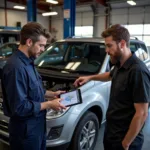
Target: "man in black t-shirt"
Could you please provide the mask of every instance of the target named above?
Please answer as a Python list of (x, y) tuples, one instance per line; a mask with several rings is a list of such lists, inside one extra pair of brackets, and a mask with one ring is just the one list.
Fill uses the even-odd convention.
[(115, 65), (112, 71), (101, 74), (91, 76), (81, 77), (76, 80), (74, 84), (76, 86), (81, 85), (91, 80), (107, 81), (112, 80), (111, 90), (110, 95), (110, 99), (106, 117), (106, 127), (104, 137), (104, 150), (141, 150), (143, 145), (144, 137), (143, 139), (142, 129), (145, 121), (148, 115), (148, 104), (150, 100), (150, 73), (145, 64), (141, 60), (137, 58), (135, 54), (132, 54), (129, 48), (129, 43), (130, 35), (127, 29), (122, 26), (118, 24), (109, 28), (101, 34), (104, 39), (105, 39), (106, 51), (110, 57), (111, 63)]

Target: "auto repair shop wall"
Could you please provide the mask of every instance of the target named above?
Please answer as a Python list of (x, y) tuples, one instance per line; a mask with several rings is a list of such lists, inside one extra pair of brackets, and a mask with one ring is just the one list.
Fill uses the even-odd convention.
[[(93, 26), (93, 15), (94, 17), (91, 6), (89, 5), (80, 5), (82, 6), (77, 5), (76, 10), (76, 26)], [(57, 31), (57, 39), (59, 39), (63, 38), (63, 7), (55, 7), (55, 11), (59, 12), (57, 16), (53, 16), (52, 19), (52, 27), (56, 29)], [(103, 29), (104, 30), (105, 25), (104, 18), (105, 20), (104, 7), (101, 6), (101, 9), (99, 9), (98, 19), (98, 23), (99, 27), (98, 30), (98, 34), (95, 36), (100, 36), (99, 32), (100, 33)]]
[(144, 41), (149, 48), (150, 44), (150, 11), (150, 6), (144, 6), (142, 7), (128, 8), (116, 9), (112, 9), (112, 11), (110, 17), (110, 24), (114, 24), (119, 23), (124, 25), (129, 29), (131, 36), (137, 37), (140, 40)]
[(117, 24), (115, 23), (126, 24), (150, 24), (150, 16), (149, 18), (150, 12), (150, 6), (146, 6), (144, 7), (140, 7), (130, 8), (114, 9), (112, 10), (111, 15), (111, 24)]
[[(7, 26), (11, 26), (16, 27), (16, 23), (19, 22), (21, 22), (21, 26), (22, 26), (27, 23), (27, 12), (25, 11), (13, 10), (9, 10), (10, 7), (12, 9), (14, 5), (14, 3), (8, 2), (7, 3), (8, 8), (7, 11)], [(6, 26), (5, 23), (5, 15), (4, 4), (4, 0), (1, 0), (0, 5), (0, 26)], [(47, 17), (43, 17), (42, 14), (37, 14), (37, 22), (41, 23), (45, 28), (49, 29), (49, 21)], [(39, 11), (38, 9), (37, 11)]]
[[(126, 25), (133, 24), (150, 24), (150, 6), (143, 6), (141, 7), (137, 7), (131, 8), (133, 7), (127, 8), (112, 8), (111, 12), (110, 10), (110, 14), (109, 25), (118, 23)], [(94, 16), (91, 8), (90, 5), (84, 5), (80, 6), (77, 6), (76, 9), (76, 26), (92, 26), (97, 30), (95, 36), (99, 37), (101, 33), (105, 28), (105, 8), (102, 6), (98, 8), (98, 12), (96, 15), (97, 21), (94, 27), (93, 24), (93, 18)], [(58, 8), (55, 8), (57, 12), (58, 10), (58, 16), (56, 16), (52, 17), (52, 27), (54, 27), (57, 31), (57, 39), (59, 39), (63, 38), (63, 8), (61, 7), (56, 7)]]

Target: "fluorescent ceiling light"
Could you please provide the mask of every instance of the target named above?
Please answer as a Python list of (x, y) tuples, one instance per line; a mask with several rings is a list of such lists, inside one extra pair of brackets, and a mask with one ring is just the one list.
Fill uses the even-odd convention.
[(131, 5), (137, 5), (135, 4), (137, 3), (132, 0), (128, 0), (127, 3)]
[(45, 1), (53, 4), (58, 4), (58, 1), (52, 0), (47, 0)]
[(42, 13), (43, 16), (51, 16), (59, 14), (56, 12), (48, 12), (46, 13)]
[(22, 10), (26, 8), (23, 6), (15, 6), (12, 8), (18, 9), (22, 9)]

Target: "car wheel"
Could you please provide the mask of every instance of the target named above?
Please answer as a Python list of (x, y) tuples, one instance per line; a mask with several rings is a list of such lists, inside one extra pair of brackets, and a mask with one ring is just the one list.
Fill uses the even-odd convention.
[(87, 112), (80, 120), (75, 130), (71, 143), (71, 148), (69, 149), (74, 150), (93, 150), (95, 146), (97, 140), (99, 127), (99, 122), (97, 117), (94, 113), (90, 112)]

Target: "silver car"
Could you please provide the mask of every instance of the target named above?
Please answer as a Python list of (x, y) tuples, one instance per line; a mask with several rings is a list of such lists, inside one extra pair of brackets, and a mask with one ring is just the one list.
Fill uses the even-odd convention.
[[(57, 111), (51, 110), (47, 110), (47, 147), (50, 147), (51, 149), (55, 149), (60, 147), (61, 150), (67, 148), (70, 150), (93, 150), (95, 146), (98, 135), (98, 132), (101, 125), (105, 120), (106, 112), (108, 105), (111, 82), (91, 81), (80, 87), (83, 103), (69, 107), (65, 110)], [(108, 71), (112, 68), (112, 64), (110, 63), (109, 56), (106, 54), (104, 41), (100, 38), (69, 38), (64, 40), (58, 41), (52, 45), (47, 48), (44, 53), (39, 56), (35, 61), (35, 65), (39, 73), (41, 74), (43, 82), (43, 86), (47, 89), (54, 90), (52, 91), (60, 90), (64, 90), (69, 91), (74, 89), (73, 82), (80, 76), (90, 75), (95, 74), (99, 74)], [(0, 107), (0, 138), (2, 142), (8, 143), (9, 134), (8, 133), (8, 124), (9, 118), (3, 115), (3, 109), (1, 104)], [(131, 41), (131, 50), (136, 52), (136, 54), (139, 49), (139, 56), (144, 62), (149, 62), (149, 55), (146, 47), (144, 43), (135, 39)]]

